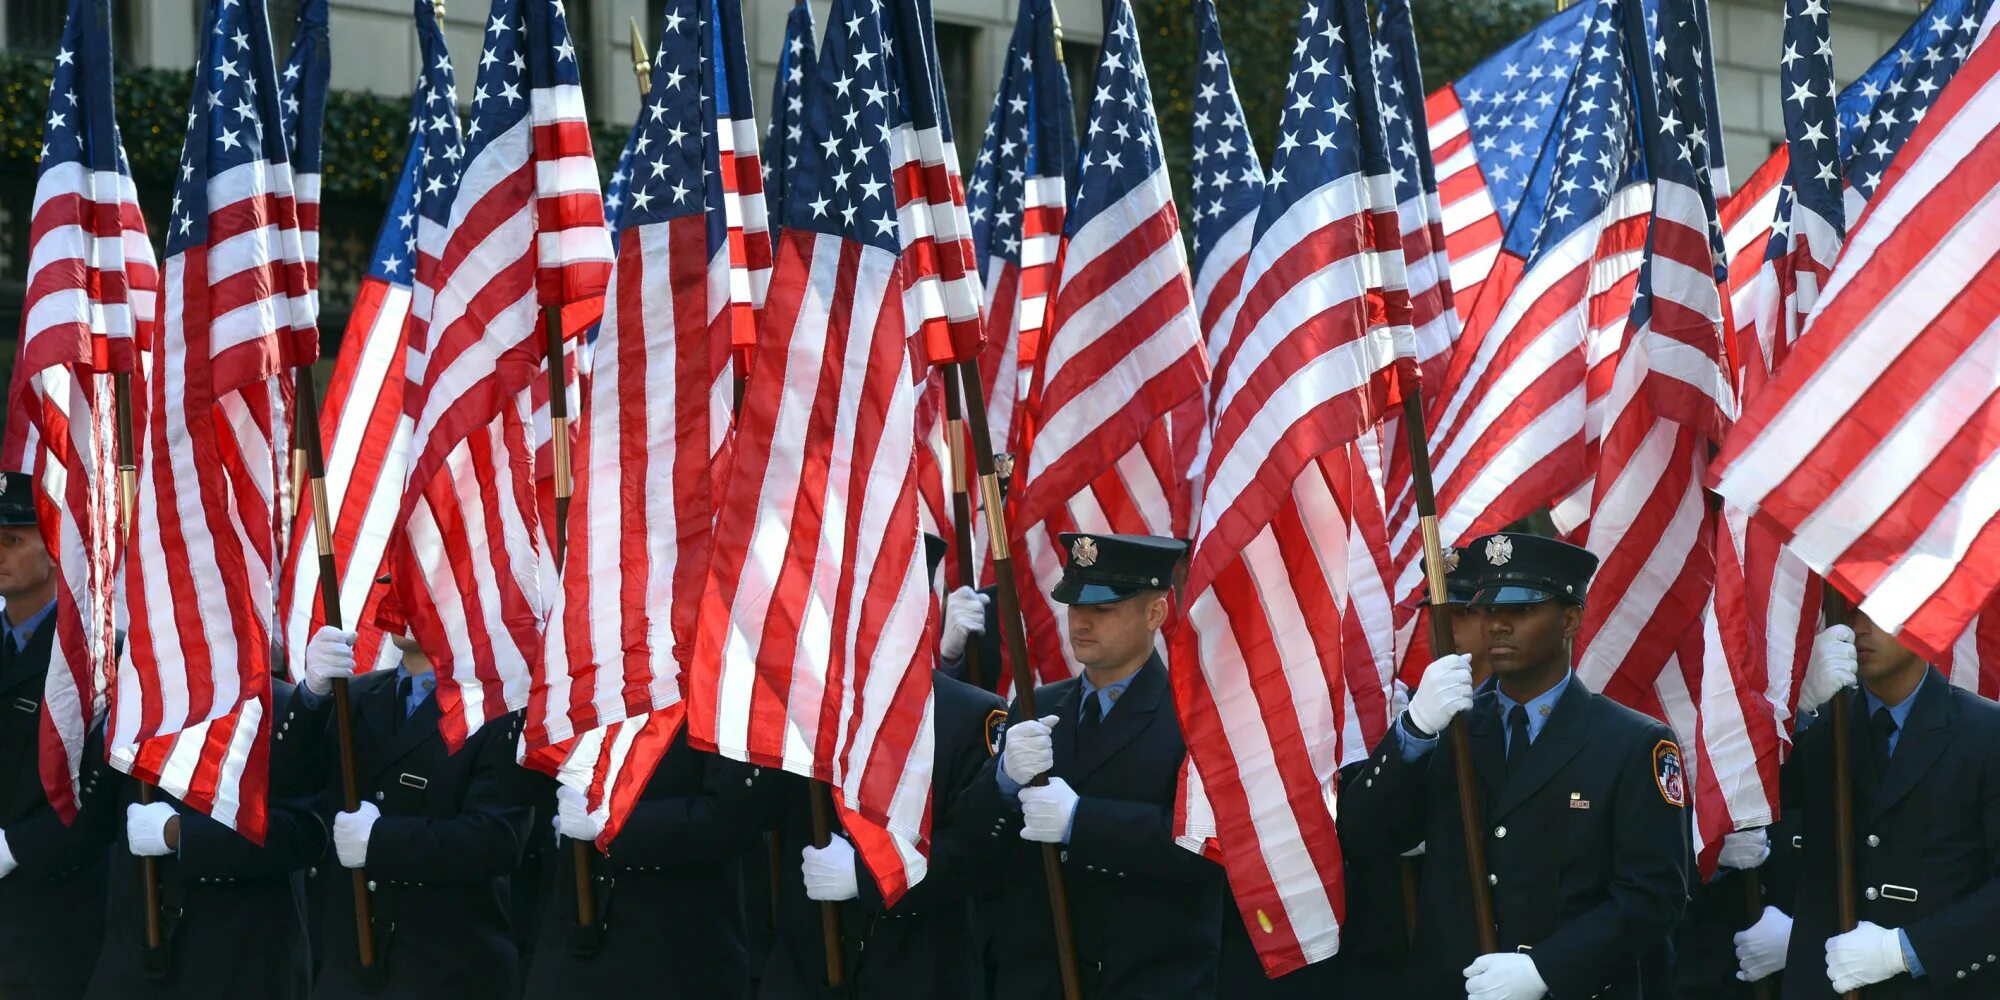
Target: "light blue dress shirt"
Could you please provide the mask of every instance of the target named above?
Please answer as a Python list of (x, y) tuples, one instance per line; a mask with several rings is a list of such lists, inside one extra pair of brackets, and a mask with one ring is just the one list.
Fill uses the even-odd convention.
[[(1562, 679), (1548, 690), (1525, 703), (1527, 711), (1528, 737), (1531, 744), (1537, 739), (1555, 705), (1574, 678), (1573, 673), (1565, 673)], [(1435, 734), (1427, 739), (1418, 737), (1400, 719), (1394, 729), (1403, 758), (1407, 762), (1415, 760), (1435, 749), (1439, 737)], [(1503, 752), (1511, 750), (1511, 731), (1505, 726), (1505, 719), (1518, 703), (1503, 693), (1496, 684), (1494, 689), (1502, 722)]]
[(4, 613), (0, 613), (0, 636), (11, 642), (15, 653), (19, 653), (24, 650), (37, 630), (54, 615), (56, 602), (52, 599), (39, 610), (17, 625), (10, 622)]
[[(1081, 694), (1077, 718), (1062, 720), (1062, 724), (1080, 725), (1082, 708), (1088, 698), (1098, 698), (1100, 707), (1100, 722), (1109, 715), (1137, 675), (1136, 671), (1121, 680), (1101, 688), (1094, 686), (1086, 674), (1080, 676)], [(1003, 766), (996, 768), (996, 780), (1003, 794), (1016, 797), (1022, 786), (1010, 777)], [(1063, 842), (1068, 844), (1074, 824), (1074, 812), (1064, 833)]]

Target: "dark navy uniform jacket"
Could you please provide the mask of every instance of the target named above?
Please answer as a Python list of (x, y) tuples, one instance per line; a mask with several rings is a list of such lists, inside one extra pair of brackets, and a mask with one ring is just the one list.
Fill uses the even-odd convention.
[[(1918, 689), (1885, 770), (1871, 783), (1863, 765), (1869, 753), (1869, 720), (1862, 692), (1848, 692), (1855, 767), (1854, 830), (1859, 919), (1906, 932), (1926, 976), (1916, 979), (1903, 974), (1863, 990), (1868, 1000), (1894, 1000), (1906, 997), (1985, 998), (2000, 996), (2000, 831), (2000, 705), (1953, 685), (1933, 669)], [(1833, 726), (1819, 723), (1805, 728), (1785, 769), (1785, 808), (1801, 821), (1798, 891), (1783, 996), (1789, 1000), (1834, 996), (1825, 976), (1824, 941), (1838, 933), (1834, 870)]]
[[(267, 831), (261, 847), (224, 825), (162, 793), (159, 800), (171, 804), (180, 818), (179, 851), (158, 858), (162, 905), (168, 913), (168, 963), (163, 976), (149, 972), (145, 959), (144, 893), (140, 861), (128, 848), (122, 823), (125, 805), (137, 802), (138, 783), (120, 775), (119, 816), (110, 863), (111, 898), (106, 936), (88, 996), (109, 1000), (145, 997), (257, 997), (278, 1000), (306, 995), (310, 972), (302, 871), (323, 856), (329, 842), (326, 825), (315, 809), (325, 776), (315, 734), (272, 727)], [(273, 716), (284, 719), (294, 694), (291, 683), (273, 679)]]
[(761, 998), (841, 997), (975, 1000), (985, 994), (972, 903), (976, 890), (997, 872), (996, 855), (983, 831), (970, 827), (957, 814), (966, 789), (975, 784), (992, 754), (992, 741), (1006, 715), (998, 696), (935, 672), (933, 676), (935, 759), (933, 770), (931, 847), (925, 876), (887, 908), (878, 885), (857, 851), (855, 861), (859, 898), (839, 905), (848, 991), (826, 991), (821, 905), (806, 896), (800, 863), (802, 848), (812, 840), (806, 780), (786, 775), (771, 783), (770, 808), (782, 814), (778, 918), (774, 942), (758, 992)]
[[(531, 812), (529, 786), (514, 759), (520, 716), (507, 716), (487, 722), (453, 755), (438, 732), (438, 698), (431, 697), (405, 719), (395, 671), (381, 670), (355, 678), (351, 684), (360, 795), (381, 810), (368, 845), (366, 877), (370, 886), (378, 961), (386, 978), (379, 992), (362, 976), (357, 958), (351, 879), (332, 851), (321, 864), (324, 913), (314, 997), (512, 997), (520, 990), (521, 974), (510, 918), (509, 877), (520, 863)], [(286, 722), (294, 729), (330, 726), (333, 699), (298, 699)], [(328, 788), (339, 788), (338, 762), (328, 766)], [(322, 813), (329, 818), (337, 807), (330, 794)]]
[(65, 826), (49, 803), (39, 773), (39, 720), (55, 626), (53, 613), (43, 620), (21, 652), (0, 635), (0, 828), (19, 867), (0, 880), (0, 996), (61, 987), (80, 992), (91, 973), (102, 940), (106, 900), (106, 859), (115, 824), (123, 823), (103, 750), (101, 728), (90, 734), (81, 763), (82, 802), (74, 823)]
[[(1467, 713), (1501, 950), (1530, 953), (1553, 998), (1641, 998), (1642, 964), (1662, 949), (1686, 902), (1689, 876), (1686, 789), (1677, 746), (1666, 726), (1594, 693), (1572, 677), (1514, 775), (1508, 775), (1497, 697), (1489, 681)], [(1463, 996), (1463, 970), (1478, 957), (1451, 745), (1456, 730), (1448, 730), (1429, 753), (1406, 762), (1394, 730), (1378, 745), (1369, 763), (1342, 785), (1338, 821), (1344, 849), (1380, 856), (1425, 844), (1415, 949), (1408, 970), (1413, 996)]]
[[(1221, 922), (1224, 917), (1224, 877), (1220, 866), (1175, 844), (1172, 826), (1180, 772), (1187, 755), (1163, 664), (1156, 654), (1135, 676), (1086, 749), (1077, 742), (1082, 690), (1080, 677), (1038, 688), (1037, 709), (1063, 719), (1053, 728), (1054, 776), (1064, 779), (1080, 797), (1068, 844), (1059, 846), (1086, 995), (1094, 999), (1215, 996)], [(986, 764), (960, 802), (962, 819), (1006, 859), (992, 918), (997, 996), (1009, 1000), (1041, 1000), (1062, 995), (1040, 844), (1019, 838), (1023, 815), (1018, 800), (998, 789), (998, 756)], [(1029, 718), (1016, 704), (1009, 718)]]
[(742, 844), (755, 833), (754, 795), (769, 772), (689, 747), (683, 727), (663, 757), (608, 852), (593, 857), (593, 891), (602, 929), (590, 953), (575, 950), (576, 884), (569, 841), (550, 853), (552, 863), (526, 997), (595, 999), (634, 991), (663, 1000), (731, 1000), (748, 996), (750, 981), (742, 892)]

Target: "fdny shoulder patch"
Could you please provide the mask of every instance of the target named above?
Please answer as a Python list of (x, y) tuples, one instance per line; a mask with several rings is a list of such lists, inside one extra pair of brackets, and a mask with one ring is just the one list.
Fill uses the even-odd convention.
[(1006, 709), (992, 709), (987, 715), (984, 725), (986, 744), (990, 757), (997, 756), (1000, 748), (1001, 738), (1008, 718)]
[(1672, 740), (1660, 740), (1655, 745), (1652, 754), (1656, 785), (1663, 799), (1673, 806), (1684, 807), (1686, 802), (1683, 765), (1680, 750)]

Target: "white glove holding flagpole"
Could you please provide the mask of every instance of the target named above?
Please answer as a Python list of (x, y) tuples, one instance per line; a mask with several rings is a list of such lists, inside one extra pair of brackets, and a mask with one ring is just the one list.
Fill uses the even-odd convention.
[(1815, 712), (1842, 690), (1857, 684), (1858, 661), (1853, 630), (1845, 625), (1834, 625), (1820, 632), (1814, 640), (1807, 669), (1801, 685), (1798, 708), (1800, 712)]
[(369, 840), (373, 825), (381, 818), (380, 809), (371, 802), (362, 802), (355, 812), (337, 812), (334, 818), (333, 839), (338, 859), (343, 866), (351, 869), (365, 867)]
[(17, 867), (17, 863), (7, 844), (4, 830), (0, 832), (0, 878), (4, 878)]
[(1433, 736), (1441, 733), (1455, 716), (1470, 708), (1473, 702), (1471, 671), (1471, 657), (1467, 654), (1453, 654), (1434, 660), (1427, 668), (1407, 710), (1411, 722), (1424, 733)]
[(311, 694), (323, 697), (331, 693), (333, 680), (337, 678), (351, 678), (355, 671), (355, 645), (358, 633), (323, 625), (307, 643), (304, 671), (304, 685)]
[(1045, 786), (1023, 787), (1019, 796), (1023, 812), (1023, 826), (1019, 835), (1024, 840), (1046, 843), (1061, 843), (1065, 839), (1080, 798), (1062, 778), (1051, 778)]
[(1758, 981), (1784, 969), (1793, 920), (1785, 911), (1766, 905), (1759, 920), (1750, 927), (1734, 935), (1733, 941), (1739, 964), (1738, 979), (1747, 982)]
[(561, 835), (573, 840), (592, 843), (603, 833), (603, 824), (591, 816), (583, 792), (566, 785), (558, 786), (557, 797), (557, 829)]
[(1465, 969), (1467, 997), (1471, 1000), (1540, 1000), (1547, 995), (1547, 987), (1530, 955), (1518, 953), (1496, 953), (1481, 956)]
[(127, 806), (127, 839), (129, 852), (136, 856), (164, 856), (172, 852), (166, 841), (165, 833), (167, 825), (178, 815), (173, 806), (163, 801), (156, 801), (149, 803), (132, 803)]
[(1718, 864), (1722, 867), (1741, 871), (1754, 869), (1762, 865), (1770, 853), (1767, 833), (1763, 827), (1749, 830), (1737, 831), (1725, 834), (1718, 857)]
[(1027, 786), (1038, 776), (1053, 768), (1053, 752), (1051, 728), (1059, 722), (1059, 716), (1049, 715), (1037, 720), (1028, 720), (1011, 726), (1006, 730), (1002, 764), (1005, 775), (1018, 785)]
[(858, 894), (858, 878), (855, 862), (855, 852), (849, 841), (839, 834), (830, 834), (828, 845), (823, 848), (808, 845), (802, 849), (802, 875), (808, 898), (818, 901), (837, 902), (856, 898)]
[(1908, 970), (1898, 931), (1880, 926), (1868, 921), (1861, 921), (1855, 929), (1828, 939), (1826, 957), (1828, 978), (1836, 993), (1845, 993), (1889, 979)]
[(962, 658), (970, 634), (983, 634), (985, 627), (985, 610), (989, 597), (968, 587), (962, 586), (949, 593), (944, 610), (944, 629), (940, 644), (940, 654), (945, 661), (956, 662)]

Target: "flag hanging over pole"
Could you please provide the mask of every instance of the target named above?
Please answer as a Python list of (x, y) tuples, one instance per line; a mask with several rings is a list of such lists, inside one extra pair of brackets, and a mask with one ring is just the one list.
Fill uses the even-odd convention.
[[(403, 166), (351, 310), (322, 410), (321, 435), (327, 470), (325, 484), (342, 607), (357, 612), (344, 626), (357, 630), (356, 665), (361, 672), (394, 663), (397, 654), (375, 622), (374, 608), (387, 591), (376, 586), (394, 530), (406, 476), (410, 428), (404, 417), (408, 329), (417, 292), (416, 275), (421, 254), (435, 255), (463, 152), (455, 101), (455, 74), (431, 0), (415, 0), (415, 22), (422, 67), (410, 102), (410, 138)], [(314, 548), (316, 508), (304, 505), (288, 539), (279, 597), (290, 676), (303, 677), (305, 644), (325, 622), (319, 595), (319, 561)]]
[(546, 408), (549, 356), (542, 320), (553, 309), (566, 336), (598, 321), (611, 258), (573, 44), (558, 0), (495, 0), (483, 34), (480, 70), (456, 188), (440, 177), (433, 183), (450, 196), (437, 246), (419, 245), (418, 293), (409, 339), (405, 409), (413, 426), (409, 470), (389, 559), (397, 593), (417, 640), (437, 670), (442, 733), (454, 747), (485, 722), (526, 706), (530, 668), (541, 656), (547, 597), (542, 584), (544, 513), (535, 497), (540, 472), (534, 447), (550, 424), (532, 419), (536, 408)]
[(814, 70), (816, 33), (810, 6), (805, 0), (798, 0), (787, 16), (782, 46), (779, 53), (765, 140), (764, 179), (768, 218), (775, 228), (785, 216), (784, 201), (787, 196), (789, 179), (797, 166), (800, 145), (804, 140), (803, 108), (808, 87), (806, 80)]
[(1802, 336), (1776, 380), (1748, 406), (1711, 473), (1718, 491), (1768, 524), (1804, 561), (1860, 603), (1858, 607), (1912, 648), (1935, 660), (1946, 656), (2000, 581), (1993, 517), (1999, 490), (1982, 480), (2000, 446), (1982, 431), (1993, 401), (1994, 296), (1979, 293), (1994, 281), (1995, 249), (1985, 237), (1999, 230), (1994, 193), (2000, 181), (2000, 96), (1994, 78), (2000, 64), (1989, 15), (1978, 40), (1966, 44), (1965, 60), (1885, 171), (1856, 185), (1873, 192)]
[(71, 0), (55, 60), (30, 225), (27, 291), (0, 466), (35, 476), (37, 523), (57, 573), (55, 635), (43, 692), (38, 741), (41, 783), (57, 816), (67, 823), (76, 817), (82, 790), (79, 781), (86, 738), (99, 712), (114, 659), (116, 575), (126, 540), (121, 526), (114, 379), (135, 373), (137, 355), (153, 338), (160, 278), (116, 126), (109, 6), (96, 0)]
[(305, 249), (309, 284), (316, 290), (318, 286), (320, 227), (320, 196), (323, 164), (322, 137), (331, 66), (327, 0), (305, 0), (301, 3), (291, 49), (280, 74), (280, 107), (292, 157), (301, 233)]
[[(920, 848), (926, 843), (932, 752), (930, 591), (919, 527), (916, 473), (918, 378), (911, 346), (927, 314), (909, 300), (933, 262), (914, 250), (934, 229), (922, 204), (899, 212), (898, 127), (905, 82), (929, 80), (929, 55), (906, 23), (907, 7), (836, 0), (821, 66), (805, 98), (804, 130), (758, 348), (739, 412), (731, 469), (718, 500), (713, 553), (686, 684), (690, 742), (731, 757), (812, 777), (831, 785), (837, 806)], [(864, 854), (888, 902), (921, 875), (921, 864)], [(892, 40), (903, 71), (892, 71), (889, 48)]]
[(113, 764), (261, 843), (264, 832), (278, 499), (289, 429), (276, 419), (289, 369), (314, 360), (317, 336), (264, 6), (214, 0), (205, 15), (189, 122), (167, 234), (162, 323), (151, 353), (149, 423), (125, 579), (131, 626), (110, 694), (107, 749)]
[[(711, 77), (702, 95), (713, 122), (707, 151), (711, 184), (717, 186), (727, 227), (729, 272), (727, 315), (735, 357), (734, 378), (740, 378), (747, 372), (755, 342), (758, 320), (766, 300), (773, 262), (773, 247), (764, 192), (764, 181), (739, 2), (713, 3), (705, 20), (710, 32), (707, 65)], [(671, 78), (678, 68), (669, 66), (663, 70)]]

